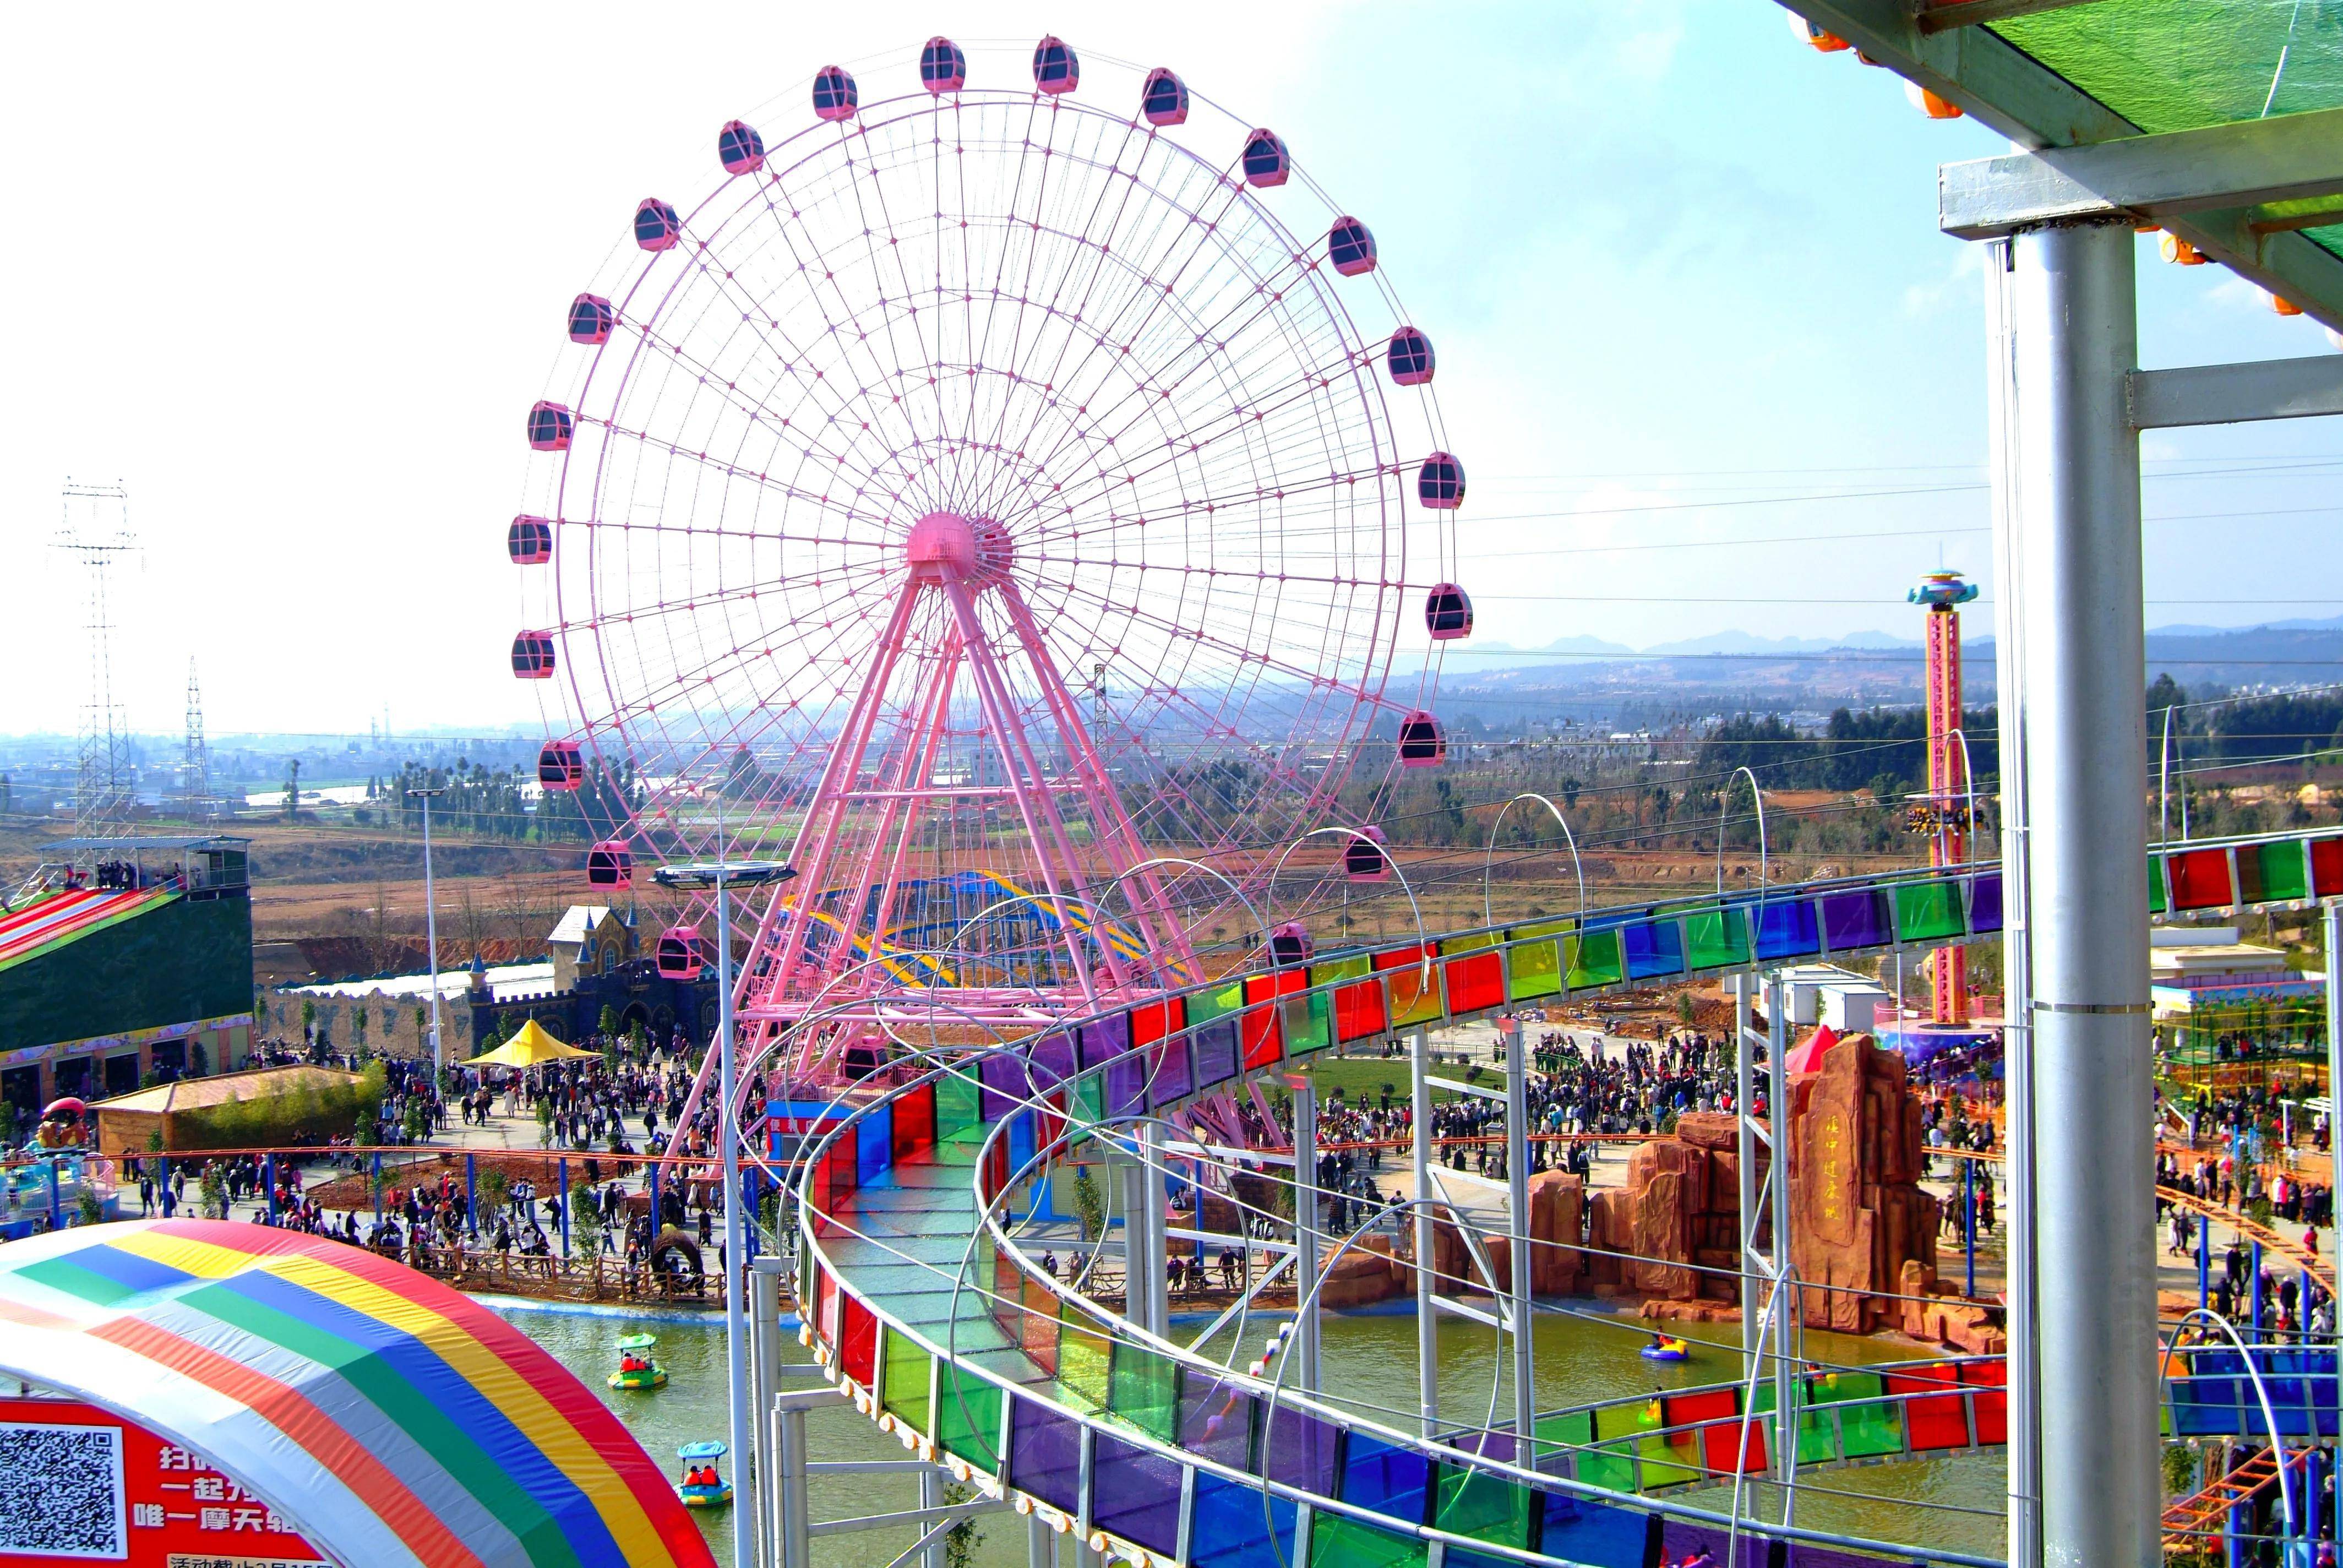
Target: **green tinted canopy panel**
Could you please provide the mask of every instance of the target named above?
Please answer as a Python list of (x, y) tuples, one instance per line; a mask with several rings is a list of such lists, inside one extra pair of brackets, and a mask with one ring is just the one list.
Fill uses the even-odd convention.
[(1899, 943), (1922, 943), (1966, 937), (1966, 931), (1959, 883), (1949, 879), (1898, 884), (1893, 891), (1896, 939)]

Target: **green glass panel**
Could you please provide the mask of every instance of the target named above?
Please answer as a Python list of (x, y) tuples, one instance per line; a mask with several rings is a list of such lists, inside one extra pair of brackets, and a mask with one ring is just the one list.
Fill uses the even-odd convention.
[[(1072, 1087), (1070, 1110), (1073, 1119), (1094, 1125), (1104, 1120), (1102, 1079), (1096, 1073), (1078, 1081)], [(1070, 1141), (1070, 1149), (1079, 1147), (1087, 1141), (1086, 1137)]]
[(1110, 1341), (1104, 1334), (1076, 1321), (1060, 1322), (1058, 1377), (1071, 1402), (1088, 1414), (1107, 1410), (1110, 1395)]
[(1750, 961), (1750, 946), (1745, 914), (1738, 907), (1690, 913), (1684, 920), (1688, 965), (1692, 970), (1745, 967)]
[(1312, 963), (1308, 972), (1312, 985), (1323, 985), (1363, 979), (1373, 972), (1372, 958), (1363, 952)]
[(2262, 845), (2257, 851), (2261, 876), (2261, 900), (2269, 902), (2298, 900), (2308, 899), (2305, 841), (2297, 839)]
[(965, 1070), (969, 1077), (949, 1073), (936, 1081), (938, 1141), (952, 1140), (981, 1125), (979, 1118), (980, 1091), (973, 1077), (975, 1069), (972, 1060)]
[(1506, 951), (1506, 990), (1508, 1000), (1520, 1000), (1558, 994), (1564, 990), (1559, 943), (1554, 940), (1515, 943)]
[(1966, 924), (1959, 894), (1959, 884), (1947, 880), (1899, 884), (1894, 890), (1897, 940), (1906, 943), (1924, 942), (1966, 936)]
[[(1642, 1459), (1640, 1483), (1644, 1490), (1695, 1480), (1695, 1471), (1670, 1462), (1674, 1455), (1666, 1438), (1658, 1435), (1636, 1437), (1635, 1433), (1651, 1432), (1663, 1425), (1663, 1412), (1656, 1400), (1600, 1407), (1594, 1413), (1596, 1437), (1607, 1447), (1623, 1453), (1630, 1450)], [(1622, 1488), (1631, 1488), (1634, 1483), (1621, 1482)], [(1582, 1464), (1582, 1479), (1586, 1475)]]
[(2167, 906), (2165, 879), (2164, 858), (2158, 855), (2149, 855), (2147, 861), (2147, 879), (2149, 893), (2149, 910), (2151, 914), (2166, 912)]
[(1312, 1521), (1310, 1559), (1312, 1568), (1412, 1568), (1428, 1562), (1429, 1542), (1377, 1529), (1342, 1515), (1319, 1512)]
[(1485, 1473), (1443, 1466), (1439, 1477), (1434, 1521), (1436, 1527), (1476, 1539), (1518, 1547), (1528, 1546), (1532, 1494), (1528, 1489)]
[(1581, 1450), (1593, 1442), (1593, 1424), (1591, 1413), (1584, 1411), (1538, 1419), (1534, 1427), (1540, 1462), (1551, 1459), (1558, 1452), (1575, 1458)]
[[(1801, 1464), (1817, 1464), (1831, 1462), (1835, 1456), (1835, 1434), (1831, 1416), (1808, 1406), (1798, 1411), (1798, 1437), (1796, 1461)], [(1774, 1409), (1774, 1389), (1769, 1382), (1758, 1387), (1755, 1408), (1758, 1412), (1771, 1412)], [(1770, 1416), (1765, 1424), (1770, 1452), (1775, 1429)]]
[(997, 1474), (1002, 1467), (1000, 1447), (1003, 1394), (998, 1386), (983, 1381), (946, 1361), (940, 1365), (940, 1389), (936, 1414), (937, 1440), (946, 1451), (990, 1473)]
[(884, 1407), (922, 1436), (930, 1434), (930, 1377), (932, 1359), (910, 1338), (891, 1329), (887, 1331), (882, 1397)]
[(1191, 1026), (1200, 1024), (1239, 1011), (1243, 1004), (1243, 987), (1241, 978), (1217, 989), (1191, 993), (1187, 1000), (1187, 1015)]
[(1572, 990), (1616, 984), (1624, 977), (1618, 934), (1615, 929), (1591, 932), (1564, 941), (1568, 985)]
[(1109, 1407), (1111, 1413), (1158, 1440), (1169, 1443), (1177, 1442), (1176, 1364), (1161, 1355), (1140, 1346), (1119, 1342), (1112, 1347)]
[(1901, 1452), (1904, 1447), (1901, 1406), (1885, 1402), (1885, 1380), (1874, 1373), (1839, 1372), (1825, 1380), (1825, 1387), (1817, 1391), (1817, 1401), (1835, 1404), (1843, 1458), (1853, 1460)]
[(1290, 1058), (1314, 1052), (1333, 1043), (1331, 992), (1319, 992), (1303, 996), (1284, 998), (1278, 1005), (1286, 1054)]

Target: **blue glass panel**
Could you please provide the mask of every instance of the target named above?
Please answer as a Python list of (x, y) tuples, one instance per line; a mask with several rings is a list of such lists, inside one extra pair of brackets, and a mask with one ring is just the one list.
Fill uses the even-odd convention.
[(1177, 1462), (1101, 1431), (1094, 1433), (1090, 1519), (1093, 1525), (1166, 1556), (1177, 1553), (1183, 1468)]
[(1149, 1092), (1150, 1108), (1159, 1108), (1183, 1099), (1193, 1092), (1194, 1081), (1188, 1040), (1182, 1039), (1160, 1042), (1151, 1050), (1153, 1057), (1153, 1075)]
[(1239, 1040), (1236, 1022), (1232, 1020), (1221, 1020), (1197, 1028), (1192, 1038), (1196, 1070), (1195, 1086), (1198, 1091), (1209, 1089), (1234, 1076), (1238, 1070)]
[(1422, 1454), (1386, 1443), (1364, 1433), (1354, 1433), (1348, 1444), (1342, 1470), (1341, 1499), (1410, 1524), (1425, 1523), (1430, 1463)]
[(1190, 1558), (1195, 1568), (1293, 1568), (1296, 1507), (1292, 1502), (1266, 1494), (1256, 1485), (1198, 1473), (1193, 1497)]
[(1658, 1517), (1586, 1501), (1567, 1493), (1546, 1493), (1539, 1552), (1596, 1568), (1641, 1568), (1653, 1559), (1650, 1537)]
[(856, 1123), (856, 1166), (858, 1183), (867, 1183), (889, 1169), (891, 1158), (891, 1107), (880, 1107), (878, 1112), (863, 1116)]
[(1998, 871), (1977, 877), (1972, 885), (1969, 908), (1969, 929), (1972, 934), (1984, 934), (2000, 931), (2003, 927), (2003, 879)]
[(1271, 1480), (1315, 1494), (1329, 1495), (1334, 1481), (1334, 1463), (1339, 1429), (1328, 1422), (1286, 1408), (1271, 1410), (1262, 1442), (1263, 1470)]
[(1893, 944), (1893, 929), (1885, 897), (1875, 890), (1859, 890), (1822, 895), (1818, 900), (1823, 934), (1830, 949), (1835, 951)]
[(1755, 957), (1761, 961), (1815, 955), (1820, 951), (1819, 931), (1814, 904), (1805, 899), (1768, 900), (1755, 907)]
[(1628, 925), (1621, 932), (1628, 978), (1636, 980), (1684, 973), (1684, 963), (1681, 927), (1672, 919)]
[(1013, 1180), (1018, 1172), (1025, 1171), (1036, 1153), (1036, 1136), (1033, 1113), (1030, 1111), (1016, 1112), (1010, 1123), (1007, 1137), (1009, 1167)]

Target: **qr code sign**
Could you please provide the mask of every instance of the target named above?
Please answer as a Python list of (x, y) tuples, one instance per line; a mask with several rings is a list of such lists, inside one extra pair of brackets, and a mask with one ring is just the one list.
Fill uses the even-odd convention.
[(120, 1427), (0, 1422), (0, 1475), (7, 1478), (6, 1494), (0, 1498), (0, 1555), (21, 1554), (120, 1560), (127, 1556), (122, 1434)]

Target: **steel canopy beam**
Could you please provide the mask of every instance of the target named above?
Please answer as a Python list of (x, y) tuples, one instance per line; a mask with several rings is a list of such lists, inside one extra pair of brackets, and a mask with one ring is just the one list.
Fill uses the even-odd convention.
[(2127, 387), (2131, 425), (2136, 429), (2223, 424), (2295, 417), (2343, 415), (2343, 357), (2318, 356), (2269, 361), (2131, 372)]
[(1992, 238), (2043, 224), (2116, 216), (2164, 220), (2209, 211), (2343, 194), (2343, 109), (2329, 109), (2151, 136), (2141, 136), (1944, 165), (1939, 167), (1940, 227), (1965, 240)]
[(1939, 0), (1933, 5), (1918, 0), (1914, 18), (1920, 33), (1930, 34), (2037, 14), (2082, 3), (2086, 0)]
[[(1984, 26), (1967, 25), (1928, 33), (1904, 0), (1784, 0), (1785, 8), (1855, 45), (1865, 57), (1960, 107), (1966, 115), (2026, 149), (2074, 146), (2142, 135), (2141, 129)], [(2297, 233), (2255, 229), (2255, 208), (2239, 206), (2177, 216), (2162, 226), (2209, 257), (2290, 302), (2328, 327), (2343, 331), (2343, 260)]]

